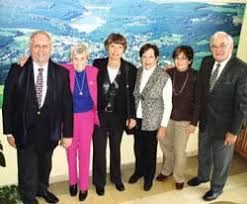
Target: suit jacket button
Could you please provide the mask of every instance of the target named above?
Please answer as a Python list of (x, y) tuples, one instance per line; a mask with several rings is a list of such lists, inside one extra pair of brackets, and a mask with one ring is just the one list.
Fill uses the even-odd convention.
[(39, 111), (36, 113), (39, 115), (42, 113)]

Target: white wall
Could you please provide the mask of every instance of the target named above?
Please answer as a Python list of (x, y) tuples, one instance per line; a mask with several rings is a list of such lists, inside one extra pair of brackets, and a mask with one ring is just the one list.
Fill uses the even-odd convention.
[[(246, 5), (245, 12), (243, 21), (241, 33), (240, 38), (239, 45), (238, 49), (237, 56), (247, 63), (247, 3)], [(247, 2), (246, 0), (244, 1)]]

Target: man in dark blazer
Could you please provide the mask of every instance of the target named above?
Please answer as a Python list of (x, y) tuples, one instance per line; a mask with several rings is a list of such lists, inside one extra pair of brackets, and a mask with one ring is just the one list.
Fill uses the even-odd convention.
[(55, 195), (48, 191), (53, 151), (57, 145), (62, 136), (62, 144), (66, 149), (71, 143), (73, 121), (72, 112), (72, 98), (69, 86), (69, 77), (67, 71), (50, 60), (52, 44), (50, 35), (43, 31), (38, 31), (33, 33), (30, 39), (30, 49), (31, 57), (28, 59), (23, 68), (16, 64), (12, 65), (8, 74), (4, 89), (4, 95), (2, 111), (3, 115), (3, 130), (7, 137), (8, 143), (17, 149), (18, 171), (18, 180), (21, 198), (24, 204), (34, 204), (38, 203), (36, 196), (43, 197), (49, 203), (57, 203), (59, 200)]
[(247, 111), (247, 64), (236, 57), (232, 57), (233, 45), (233, 40), (231, 36), (224, 32), (217, 32), (211, 37), (210, 46), (212, 56), (204, 58), (201, 65), (200, 74), (202, 85), (202, 99), (199, 131), (199, 153), (198, 158), (199, 162), (198, 175), (187, 182), (191, 186), (196, 186), (202, 183), (209, 181), (211, 173), (211, 168), (213, 163), (213, 170), (210, 185), (210, 189), (203, 197), (204, 200), (209, 201), (216, 199), (222, 192), (227, 179), (230, 165), (234, 150), (234, 144), (236, 140)]
[(133, 92), (137, 70), (135, 66), (122, 59), (122, 55), (126, 49), (127, 45), (125, 37), (117, 33), (111, 33), (105, 41), (105, 46), (108, 53), (108, 58), (95, 59), (93, 65), (99, 69), (98, 76), (98, 110), (100, 125), (99, 127), (95, 127), (93, 139), (93, 183), (96, 188), (96, 193), (101, 196), (104, 195), (104, 187), (106, 183), (106, 150), (107, 140), (109, 137), (110, 149), (110, 180), (114, 183), (117, 190), (121, 191), (125, 190), (121, 177), (121, 166), (120, 147), (123, 131), (126, 124), (130, 129), (134, 127), (136, 123), (135, 118), (135, 112)]

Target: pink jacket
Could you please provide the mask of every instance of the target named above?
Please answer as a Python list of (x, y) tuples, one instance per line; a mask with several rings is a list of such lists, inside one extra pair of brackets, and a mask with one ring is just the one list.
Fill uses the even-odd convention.
[[(94, 103), (93, 109), (94, 113), (95, 120), (94, 124), (99, 126), (99, 121), (97, 109), (97, 79), (98, 69), (95, 67), (90, 65), (86, 65), (86, 69), (85, 67), (86, 72), (88, 85), (90, 94)], [(70, 85), (71, 92), (73, 93), (75, 80), (75, 68), (74, 70), (73, 64), (62, 64), (62, 66), (66, 68), (69, 71)]]

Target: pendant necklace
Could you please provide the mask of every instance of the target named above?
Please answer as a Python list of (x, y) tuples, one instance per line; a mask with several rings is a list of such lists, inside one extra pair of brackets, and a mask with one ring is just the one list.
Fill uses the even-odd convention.
[(77, 86), (79, 90), (79, 95), (83, 95), (83, 89), (85, 77), (85, 72), (84, 70), (82, 81), (81, 86), (80, 88), (79, 82), (77, 78), (77, 74), (75, 75), (76, 81)]
[(187, 83), (189, 76), (190, 72), (189, 70), (186, 76), (186, 78), (180, 90), (178, 91), (175, 90), (175, 78), (176, 74), (175, 76), (176, 71), (176, 69), (173, 74), (173, 92), (175, 96), (180, 95), (183, 91)]

